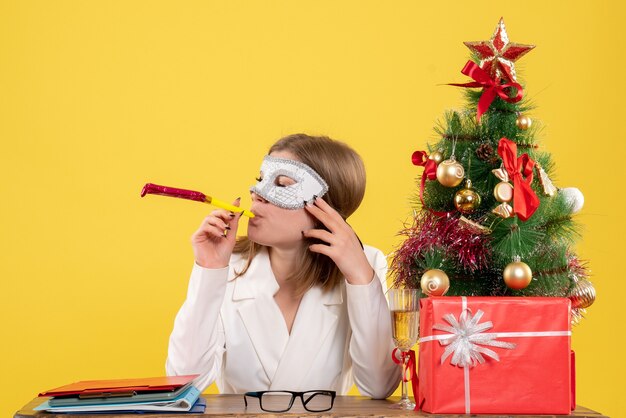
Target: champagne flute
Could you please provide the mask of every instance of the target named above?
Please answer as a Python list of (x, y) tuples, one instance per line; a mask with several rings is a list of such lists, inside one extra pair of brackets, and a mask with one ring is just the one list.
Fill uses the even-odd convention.
[(414, 410), (415, 404), (408, 398), (407, 391), (407, 385), (404, 377), (406, 376), (409, 357), (408, 353), (412, 346), (416, 343), (419, 332), (419, 302), (418, 291), (415, 289), (388, 289), (388, 301), (391, 314), (392, 332), (395, 345), (402, 352), (402, 396), (400, 402), (392, 406), (392, 408), (407, 410)]

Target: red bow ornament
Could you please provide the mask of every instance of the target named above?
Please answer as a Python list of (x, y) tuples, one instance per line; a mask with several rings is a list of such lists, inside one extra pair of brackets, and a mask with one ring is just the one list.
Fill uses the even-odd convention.
[(437, 164), (434, 160), (430, 159), (425, 151), (415, 151), (412, 155), (412, 164), (425, 167), (421, 177), (420, 194), (420, 200), (423, 207), (429, 209), (433, 213), (438, 216), (443, 216), (447, 215), (447, 212), (442, 212), (434, 211), (427, 207), (424, 202), (423, 197), (425, 186), (426, 180), (436, 180)]
[[(489, 74), (472, 61), (468, 61), (461, 72), (476, 81), (462, 84), (452, 83), (448, 85), (471, 88), (474, 87), (482, 87), (484, 90), (479, 100), (477, 108), (477, 121), (480, 122), (481, 117), (488, 109), (496, 96), (510, 103), (517, 103), (523, 98), (523, 90), (521, 84), (514, 82), (500, 84), (495, 80), (490, 78)], [(505, 90), (510, 87), (515, 87), (517, 93), (514, 97), (510, 97)]]
[[(402, 364), (406, 362), (405, 372), (402, 377), (403, 381), (407, 382), (411, 381), (414, 399), (415, 398), (416, 400), (419, 392), (419, 384), (417, 375), (416, 370), (416, 362), (415, 351), (411, 350), (404, 352), (397, 348), (392, 351), (392, 357), (393, 361), (397, 364)], [(419, 405), (415, 402), (416, 405), (414, 410), (419, 411)]]
[(517, 144), (504, 137), (500, 139), (498, 146), (498, 153), (502, 159), (504, 168), (513, 182), (513, 201), (514, 205), (513, 210), (516, 215), (523, 221), (528, 220), (540, 205), (539, 199), (531, 187), (535, 162), (525, 153), (517, 158)]

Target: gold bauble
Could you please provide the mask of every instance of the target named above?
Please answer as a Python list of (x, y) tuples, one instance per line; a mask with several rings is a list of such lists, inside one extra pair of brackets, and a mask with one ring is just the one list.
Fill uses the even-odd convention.
[(459, 185), (462, 181), (464, 177), (464, 170), (463, 166), (459, 163), (453, 157), (443, 161), (438, 165), (436, 173), (437, 180), (444, 186), (449, 187), (455, 187)]
[(494, 196), (498, 202), (510, 202), (513, 198), (513, 187), (510, 183), (502, 181), (496, 185), (493, 192)]
[(446, 273), (439, 269), (432, 269), (425, 272), (422, 276), (420, 282), (421, 288), (423, 293), (429, 296), (443, 296), (449, 290), (450, 282), (448, 277)]
[(471, 181), (467, 179), (466, 187), (456, 192), (454, 199), (454, 204), (458, 211), (464, 214), (468, 214), (473, 212), (479, 207), (481, 202), (481, 198), (479, 194), (472, 188)]
[(442, 152), (438, 150), (438, 151), (433, 152), (428, 158), (432, 160), (437, 164), (439, 164), (443, 161), (444, 157)]
[(530, 268), (526, 263), (519, 261), (515, 261), (507, 265), (503, 273), (504, 283), (510, 288), (516, 290), (524, 289), (529, 285), (532, 279), (532, 272)]
[(530, 128), (532, 124), (532, 119), (529, 117), (525, 115), (519, 115), (517, 119), (516, 120), (516, 126), (521, 130), (526, 130)]
[(592, 284), (592, 283), (587, 280), (581, 279), (583, 280), (578, 280), (574, 287), (568, 296), (571, 301), (571, 308), (587, 308), (591, 306), (595, 301), (596, 295), (595, 289)]

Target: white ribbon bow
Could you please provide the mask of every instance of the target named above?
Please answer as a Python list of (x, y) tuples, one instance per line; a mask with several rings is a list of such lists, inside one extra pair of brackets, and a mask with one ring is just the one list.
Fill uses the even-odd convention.
[(452, 353), (451, 364), (460, 367), (472, 367), (485, 362), (485, 355), (499, 362), (499, 357), (496, 352), (484, 346), (489, 346), (510, 349), (514, 349), (517, 344), (495, 340), (498, 334), (492, 333), (487, 334), (483, 332), (492, 328), (494, 324), (490, 321), (478, 324), (485, 312), (479, 310), (473, 317), (469, 309), (464, 309), (458, 321), (453, 314), (447, 314), (442, 317), (451, 325), (439, 324), (435, 324), (433, 328), (439, 330), (448, 332), (453, 335), (447, 336), (439, 340), (442, 346), (447, 346), (441, 358), (442, 365)]

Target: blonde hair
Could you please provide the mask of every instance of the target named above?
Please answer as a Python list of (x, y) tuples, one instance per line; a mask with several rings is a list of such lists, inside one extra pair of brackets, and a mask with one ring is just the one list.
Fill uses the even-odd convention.
[[(279, 140), (270, 148), (269, 153), (277, 151), (289, 151), (301, 161), (309, 166), (319, 174), (327, 183), (330, 189), (322, 198), (346, 220), (359, 206), (364, 196), (366, 179), (364, 164), (360, 156), (345, 143), (337, 141), (325, 136), (311, 136), (299, 133), (287, 136)], [(342, 274), (334, 262), (328, 256), (310, 251), (306, 245), (298, 260), (301, 267), (292, 273), (288, 280), (296, 281), (296, 292), (300, 295), (304, 294), (307, 290), (317, 284), (321, 285), (323, 290), (327, 291), (337, 286), (342, 278)], [(246, 237), (241, 237), (235, 245), (234, 253), (247, 254), (247, 262), (242, 271), (237, 273), (237, 277), (243, 275), (248, 269), (253, 258), (264, 246), (251, 241)], [(315, 228), (324, 228), (323, 224), (318, 224)], [(311, 245), (318, 240), (309, 240)]]

